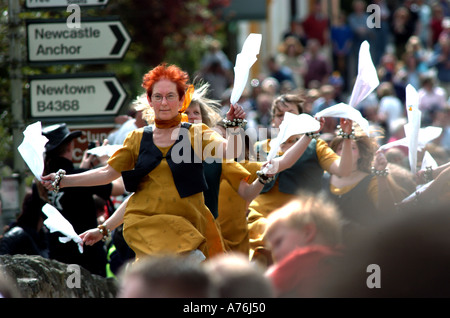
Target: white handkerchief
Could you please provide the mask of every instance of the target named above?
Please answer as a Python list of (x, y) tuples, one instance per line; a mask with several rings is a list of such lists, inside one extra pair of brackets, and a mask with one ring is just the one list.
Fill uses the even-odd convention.
[(378, 76), (370, 54), (370, 44), (365, 40), (360, 47), (358, 65), (358, 74), (350, 98), (349, 104), (342, 103), (329, 107), (315, 115), (316, 118), (327, 117), (334, 117), (350, 119), (359, 124), (359, 125), (368, 136), (370, 132), (369, 127), (369, 123), (355, 107), (371, 93), (379, 84)]
[(275, 157), (279, 149), (280, 145), (293, 135), (302, 134), (309, 132), (314, 132), (320, 130), (320, 122), (318, 121), (310, 115), (303, 113), (298, 115), (288, 112), (286, 112), (283, 120), (280, 126), (279, 132), (276, 138), (272, 139), (269, 144), (271, 149), (267, 158), (268, 162)]
[(368, 42), (364, 41), (360, 47), (358, 63), (358, 74), (352, 92), (349, 103), (350, 106), (355, 107), (371, 93), (380, 83), (378, 77), (377, 72), (372, 60), (370, 52), (370, 46)]
[(429, 127), (421, 128), (419, 129), (418, 140), (418, 150), (422, 150), (428, 143), (437, 138), (442, 134), (443, 129), (442, 127), (428, 126)]
[(399, 146), (403, 146), (408, 147), (408, 140), (405, 138), (401, 138), (403, 139), (396, 140), (392, 142), (388, 143), (385, 144), (380, 146), (379, 149), (383, 151), (389, 149), (393, 147)]
[(73, 227), (61, 214), (56, 208), (51, 205), (47, 203), (43, 206), (42, 211), (48, 218), (44, 221), (44, 225), (49, 229), (51, 233), (58, 232), (62, 233), (66, 237), (59, 237), (60, 242), (64, 243), (68, 242), (72, 240), (78, 245), (79, 252), (83, 254), (83, 244), (82, 240), (79, 236), (75, 231)]
[[(314, 132), (320, 130), (320, 122), (318, 121), (310, 115), (304, 113), (298, 115), (288, 112), (286, 112), (284, 116), (283, 122), (281, 123), (277, 137), (272, 139), (269, 144), (271, 148), (267, 157), (267, 161), (273, 160), (277, 154), (282, 143), (286, 141), (290, 136), (299, 134), (303, 134), (309, 132)], [(268, 173), (271, 166), (270, 164), (263, 168), (263, 173)]]
[(359, 125), (368, 136), (369, 134), (369, 122), (362, 115), (359, 110), (347, 104), (343, 103), (339, 103), (339, 104), (329, 107), (315, 114), (315, 118), (328, 117), (333, 117), (344, 118), (352, 120), (359, 124)]
[(411, 172), (415, 174), (417, 170), (417, 154), (419, 139), (419, 133), (421, 122), (421, 112), (418, 107), (419, 101), (419, 97), (418, 93), (414, 87), (409, 83), (406, 88), (406, 108), (408, 123), (404, 128), (406, 137), (408, 140), (408, 154)]
[(427, 151), (425, 151), (422, 161), (421, 170), (426, 170), (427, 167), (431, 167), (432, 169), (436, 169), (438, 166), (437, 162), (434, 159), (431, 154)]
[[(435, 139), (439, 137), (443, 130), (441, 127), (430, 126), (419, 129), (417, 148), (417, 150), (421, 150), (430, 142)], [(402, 146), (409, 147), (409, 139), (406, 137), (383, 145), (378, 149), (385, 150), (397, 146)], [(404, 128), (406, 132), (409, 128), (407, 123)]]
[(247, 82), (250, 68), (257, 61), (256, 55), (260, 54), (259, 53), (262, 39), (262, 34), (251, 33), (244, 42), (242, 50), (236, 57), (236, 61), (234, 69), (234, 82), (232, 91), (230, 99), (230, 103), (233, 105), (237, 103), (243, 92)]
[(24, 160), (36, 178), (40, 181), (41, 179), (44, 168), (44, 162), (45, 144), (49, 141), (46, 137), (42, 135), (42, 129), (41, 122), (39, 121), (28, 126), (23, 133), (24, 134), (24, 138), (22, 142), (18, 147), (18, 150)]

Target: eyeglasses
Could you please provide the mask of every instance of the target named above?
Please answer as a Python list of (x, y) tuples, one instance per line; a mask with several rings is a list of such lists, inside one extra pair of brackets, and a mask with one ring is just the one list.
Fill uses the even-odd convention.
[(151, 96), (151, 100), (154, 102), (159, 103), (163, 101), (164, 97), (166, 98), (167, 102), (173, 102), (179, 99), (177, 94), (169, 93), (169, 94), (165, 96), (159, 95), (161, 94), (156, 94)]

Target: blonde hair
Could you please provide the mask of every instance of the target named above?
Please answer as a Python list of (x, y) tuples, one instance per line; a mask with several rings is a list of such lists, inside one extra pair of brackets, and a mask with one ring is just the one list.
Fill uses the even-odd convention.
[(334, 203), (327, 201), (323, 193), (317, 194), (312, 194), (300, 193), (298, 198), (294, 199), (280, 208), (268, 215), (266, 229), (264, 236), (269, 236), (277, 224), (283, 224), (292, 228), (301, 230), (305, 225), (312, 224), (316, 226), (318, 235), (324, 240), (325, 244), (332, 246), (339, 246), (342, 242), (342, 223), (338, 208)]
[(153, 124), (154, 122), (155, 117), (154, 116), (154, 112), (152, 107), (150, 107), (147, 97), (147, 93), (145, 92), (137, 97), (132, 103), (132, 107), (137, 111), (142, 111), (142, 118), (149, 124)]
[(222, 119), (220, 112), (221, 102), (218, 100), (214, 100), (207, 97), (208, 91), (210, 84), (208, 83), (200, 83), (200, 86), (195, 88), (190, 105), (197, 104), (199, 105), (202, 117), (202, 122), (209, 127), (214, 127), (215, 123)]

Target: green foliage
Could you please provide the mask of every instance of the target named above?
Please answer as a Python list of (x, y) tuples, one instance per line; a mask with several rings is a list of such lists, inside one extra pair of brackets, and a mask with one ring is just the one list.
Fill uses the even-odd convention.
[(12, 166), (13, 158), (13, 151), (12, 146), (13, 142), (13, 138), (9, 127), (11, 127), (11, 118), (10, 114), (7, 110), (3, 110), (0, 116), (0, 166)]
[[(136, 58), (132, 63), (139, 63), (146, 71), (162, 62), (177, 64), (191, 74), (198, 69), (200, 60), (206, 49), (205, 43), (208, 38), (212, 36), (221, 40), (225, 39), (225, 26), (215, 11), (219, 7), (227, 5), (228, 1), (214, 0), (167, 0), (163, 1), (155, 0), (138, 1), (118, 0), (111, 8), (110, 14), (121, 12), (120, 17), (132, 35), (133, 41), (129, 51), (134, 53)], [(141, 73), (139, 79), (139, 86), (143, 74)]]
[[(118, 16), (121, 20), (131, 35), (132, 42), (123, 61), (114, 63), (97, 65), (87, 64), (56, 65), (41, 67), (33, 67), (26, 64), (26, 46), (25, 19), (41, 19), (66, 18), (70, 15), (64, 9), (42, 10), (26, 10), (21, 0), (22, 11), (19, 15), (22, 22), (20, 28), (20, 40), (23, 41), (22, 52), (23, 96), (25, 109), (28, 102), (28, 92), (27, 77), (31, 75), (46, 74), (63, 74), (91, 72), (114, 72), (126, 89), (131, 99), (138, 95), (142, 92), (141, 86), (142, 76), (151, 68), (164, 61), (177, 64), (192, 74), (198, 69), (200, 60), (205, 51), (205, 43), (211, 37), (221, 40), (225, 39), (224, 26), (215, 12), (228, 4), (228, 0), (112, 0), (103, 8), (81, 8), (81, 24), (84, 17)], [(0, 166), (12, 166), (12, 128), (9, 70), (11, 64), (9, 55), (10, 31), (8, 23), (8, 12), (7, 1), (1, 1), (0, 6), (0, 161)], [(25, 124), (29, 124), (25, 119)]]

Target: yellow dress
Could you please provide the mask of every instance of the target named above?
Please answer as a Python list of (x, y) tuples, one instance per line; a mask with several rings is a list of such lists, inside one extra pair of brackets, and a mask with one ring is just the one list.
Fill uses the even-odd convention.
[(248, 203), (237, 192), (240, 181), (233, 183), (229, 176), (233, 171), (238, 170), (236, 166), (240, 166), (246, 169), (250, 174), (246, 181), (251, 184), (257, 178), (256, 173), (261, 167), (262, 163), (254, 162), (248, 162), (236, 163), (224, 163), (222, 173), (223, 177), (221, 180), (219, 195), (219, 215), (217, 219), (219, 223), (226, 251), (242, 253), (247, 256), (249, 255), (249, 239), (247, 221), (247, 215)]
[[(178, 194), (167, 159), (163, 158), (158, 166), (146, 176), (142, 180), (139, 190), (133, 194), (128, 203), (125, 211), (123, 232), (126, 242), (136, 254), (136, 260), (148, 255), (172, 253), (178, 254), (199, 249), (208, 258), (223, 252), (223, 243), (219, 231), (211, 213), (205, 204), (202, 192), (183, 198)], [(143, 134), (143, 127), (130, 133), (124, 142), (123, 146), (109, 159), (108, 164), (119, 172), (133, 169), (137, 161), (141, 141)], [(203, 124), (193, 125), (189, 128), (193, 149), (198, 149), (199, 141), (202, 151), (207, 145), (219, 147), (223, 142), (223, 138)], [(159, 148), (165, 157), (170, 147)], [(201, 129), (201, 136), (193, 133), (195, 129)], [(203, 154), (196, 153), (201, 159)]]

